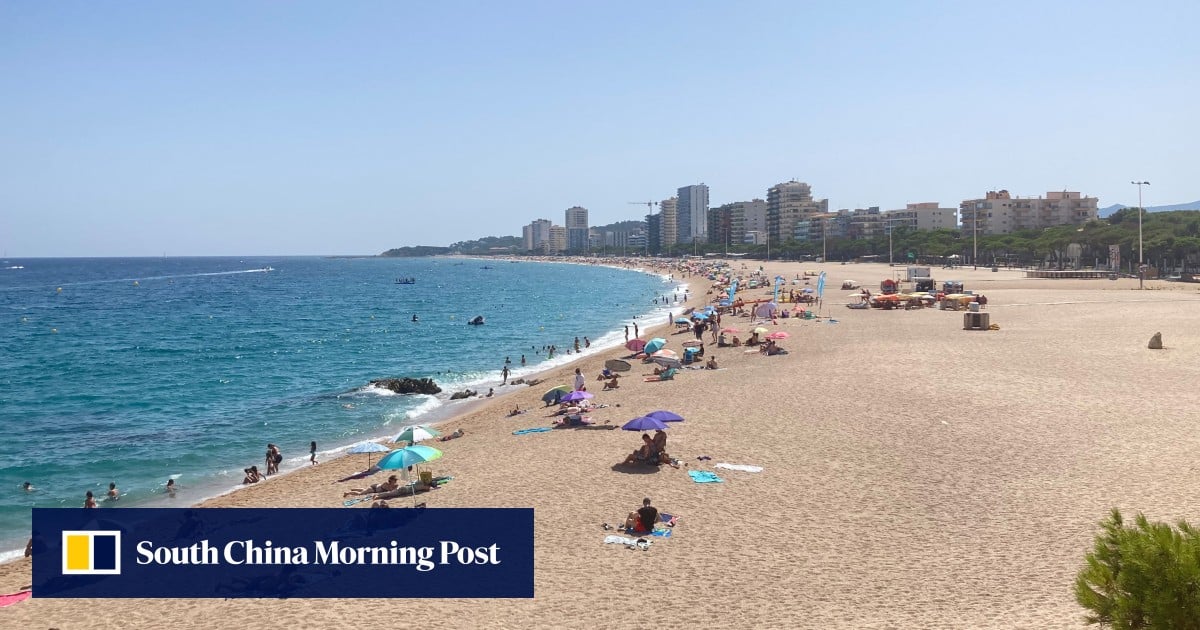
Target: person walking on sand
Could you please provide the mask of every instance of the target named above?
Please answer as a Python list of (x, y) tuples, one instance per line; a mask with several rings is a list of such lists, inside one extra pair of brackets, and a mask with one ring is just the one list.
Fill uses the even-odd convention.
[(638, 325), (635, 321), (634, 326), (634, 334), (635, 338), (641, 337), (640, 336), (640, 334)]
[(586, 391), (586, 381), (584, 377), (581, 372), (580, 368), (575, 368), (574, 385), (574, 391)]
[(629, 326), (625, 324), (624, 329), (624, 333), (625, 341), (628, 342), (629, 340)]
[(505, 364), (502, 369), (502, 376), (503, 378), (502, 385), (506, 385), (508, 377), (510, 372), (507, 364)]

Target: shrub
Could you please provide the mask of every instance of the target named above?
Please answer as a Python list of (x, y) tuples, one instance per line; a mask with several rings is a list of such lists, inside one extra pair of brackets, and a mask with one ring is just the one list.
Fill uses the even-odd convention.
[(1089, 611), (1085, 616), (1086, 622), (1120, 630), (1200, 630), (1200, 533), (1182, 520), (1176, 527), (1163, 523), (1150, 523), (1142, 513), (1138, 515), (1133, 526), (1126, 525), (1119, 511), (1114, 508), (1108, 518), (1100, 523), (1102, 532), (1096, 536), (1094, 550), (1086, 555), (1086, 565), (1077, 576), (1074, 590), (1077, 602)]

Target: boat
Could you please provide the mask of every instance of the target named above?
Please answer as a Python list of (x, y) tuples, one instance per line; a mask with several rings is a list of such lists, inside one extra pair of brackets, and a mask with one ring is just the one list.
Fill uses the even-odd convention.
[(403, 284), (408, 285), (415, 284), (415, 278), (411, 277), (407, 277), (403, 278), (396, 278), (395, 284)]
[(485, 319), (483, 315), (478, 315), (473, 318), (466, 323), (469, 325), (482, 325), (485, 323)]
[(479, 269), (488, 270), (494, 269), (494, 267), (485, 265)]

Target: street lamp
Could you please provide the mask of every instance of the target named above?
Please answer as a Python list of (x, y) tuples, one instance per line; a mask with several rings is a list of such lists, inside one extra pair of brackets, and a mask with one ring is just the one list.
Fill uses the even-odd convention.
[(972, 260), (974, 269), (977, 269), (977, 223), (979, 204), (976, 202), (973, 213), (973, 255)]
[(1143, 288), (1145, 272), (1144, 265), (1143, 236), (1143, 230), (1142, 226), (1144, 209), (1142, 199), (1142, 187), (1151, 183), (1147, 181), (1131, 181), (1131, 184), (1138, 186), (1139, 201), (1138, 212), (1138, 242), (1139, 264), (1139, 289)]

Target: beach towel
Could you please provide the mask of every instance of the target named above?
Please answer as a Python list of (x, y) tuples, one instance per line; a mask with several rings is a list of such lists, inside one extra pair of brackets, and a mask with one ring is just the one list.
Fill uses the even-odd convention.
[(707, 471), (689, 470), (688, 474), (695, 483), (720, 483), (724, 481), (714, 473)]
[(31, 590), (25, 590), (10, 594), (0, 595), (0, 608), (12, 605), (31, 597)]
[(660, 522), (668, 526), (668, 527), (672, 527), (677, 523), (678, 517), (674, 516), (670, 514), (660, 512), (659, 516)]
[(649, 534), (656, 537), (671, 537), (673, 530), (665, 527), (661, 528), (657, 528)]
[(719, 468), (755, 473), (763, 471), (763, 467), (759, 466), (723, 463), (719, 463), (714, 465), (715, 468)]
[(532, 433), (536, 433), (552, 431), (554, 429), (551, 427), (536, 427), (538, 428), (533, 428), (518, 430), (512, 432), (513, 435), (522, 435)]

